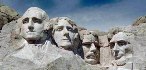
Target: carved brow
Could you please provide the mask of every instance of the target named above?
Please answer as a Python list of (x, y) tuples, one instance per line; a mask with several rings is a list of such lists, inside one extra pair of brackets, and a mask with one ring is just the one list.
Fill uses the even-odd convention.
[(34, 23), (42, 23), (42, 20), (38, 18), (34, 17), (32, 19)]
[(121, 42), (126, 42), (126, 43), (128, 42), (124, 40), (120, 40), (116, 42), (118, 42), (123, 43)]
[(23, 19), (22, 22), (24, 24), (29, 22), (29, 18), (27, 17)]
[(55, 30), (60, 31), (63, 29), (63, 26), (57, 26), (55, 29)]
[(56, 29), (61, 28), (63, 28), (63, 26), (57, 26)]
[(67, 26), (67, 30), (72, 31), (73, 31), (73, 28), (69, 26)]

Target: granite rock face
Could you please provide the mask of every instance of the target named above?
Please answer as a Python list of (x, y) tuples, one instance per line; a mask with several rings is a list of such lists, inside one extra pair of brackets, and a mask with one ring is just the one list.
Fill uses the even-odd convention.
[(136, 26), (146, 23), (146, 16), (143, 16), (139, 18), (131, 25)]
[[(23, 59), (12, 56), (13, 53), (15, 53), (16, 49), (20, 48), (18, 47), (12, 47), (12, 46), (14, 42), (17, 43), (21, 42), (22, 41), (18, 39), (11, 39), (13, 38), (12, 34), (14, 29), (16, 28), (15, 25), (16, 27), (16, 23), (15, 21), (10, 23), (9, 23), (4, 26), (2, 32), (1, 34), (0, 32), (0, 46), (1, 44), (0, 53), (0, 70), (21, 70), (19, 69), (24, 70), (91, 70), (91, 68), (88, 64), (87, 65), (84, 61), (80, 56), (76, 55), (74, 55), (74, 53), (70, 51), (66, 51), (62, 49), (60, 49), (56, 47), (49, 47), (48, 49), (48, 53), (42, 54), (44, 53), (39, 52), (35, 55), (36, 59), (35, 57), (34, 61), (31, 61), (27, 59)], [(44, 56), (43, 57), (41, 60), (40, 56)], [(13, 42), (11, 41), (13, 40)], [(36, 63), (37, 62), (39, 63)]]
[[(88, 46), (94, 45), (98, 51), (98, 63), (94, 64), (90, 64), (86, 63), (84, 58), (82, 58), (78, 55), (71, 51), (60, 48), (53, 44), (54, 45), (49, 46), (45, 52), (39, 50), (34, 53), (33, 58), (34, 59), (25, 59), (13, 56), (13, 54), (17, 53), (20, 50), (24, 48), (19, 46), (24, 43), (24, 41), (21, 36), (20, 38), (15, 31), (19, 25), (16, 24), (20, 23), (18, 19), (18, 14), (15, 12), (11, 10), (12, 11), (6, 11), (2, 9), (8, 7), (0, 6), (0, 14), (2, 11), (6, 13), (6, 14), (1, 14), (0, 15), (1, 19), (1, 15), (4, 20), (4, 22), (2, 21), (3, 24), (5, 24), (2, 28), (0, 35), (0, 70), (146, 70), (146, 24), (142, 24), (145, 23), (145, 17), (142, 17), (136, 21), (133, 25), (122, 27), (117, 27), (113, 28), (107, 32), (103, 32), (97, 31), (94, 30), (90, 31), (89, 35), (92, 34), (91, 40), (90, 42), (82, 43), (83, 45)], [(87, 29), (78, 27), (79, 34), (82, 42), (85, 39), (84, 36), (87, 31)], [(120, 48), (125, 51), (121, 54), (118, 50), (119, 47), (125, 47), (124, 48)], [(93, 58), (91, 55), (91, 57), (87, 56), (87, 58)], [(92, 39), (96, 36), (96, 40)], [(116, 57), (120, 55), (124, 57)], [(123, 34), (118, 35), (116, 34), (121, 33)], [(36, 47), (40, 49), (39, 45)], [(94, 49), (91, 47), (87, 47), (89, 48)], [(10, 14), (9, 16), (5, 15)], [(35, 45), (36, 44), (32, 45), (35, 46)], [(93, 55), (96, 56), (96, 55), (97, 54)], [(16, 21), (11, 21), (14, 20)], [(127, 46), (128, 43), (128, 48)]]
[[(146, 68), (146, 60), (145, 62), (146, 54), (145, 56), (146, 52), (146, 46), (145, 48), (146, 44), (145, 42), (146, 40), (146, 31), (145, 27), (146, 29), (146, 24), (141, 24), (137, 26), (129, 26), (121, 27), (120, 29), (120, 27), (116, 30), (113, 31), (119, 31), (120, 33), (120, 31), (124, 32), (129, 33), (129, 36), (131, 36), (131, 40), (130, 38), (129, 40), (131, 44), (131, 48), (132, 58), (128, 60), (132, 61), (131, 62), (131, 64), (126, 66), (128, 67), (127, 68), (131, 67), (133, 70), (137, 70), (135, 69), (141, 70), (145, 70)], [(117, 28), (112, 28), (115, 29)]]
[[(91, 69), (87, 67), (85, 62), (78, 56), (73, 54), (73, 53), (69, 51), (65, 51), (57, 48), (55, 47), (49, 47), (48, 53), (45, 54), (41, 53), (36, 53), (38, 54), (34, 56), (37, 58), (34, 59), (35, 63), (32, 61), (25, 59), (21, 59), (16, 57), (10, 56), (6, 57), (3, 61), (1, 66), (1, 70), (10, 70), (8, 69), (15, 70), (21, 70), (19, 69), (24, 70), (87, 70)], [(42, 58), (39, 57), (42, 56)], [(39, 63), (36, 63), (37, 62)]]
[[(0, 52), (0, 70), (21, 70), (19, 69), (24, 70), (90, 70), (90, 66), (89, 68), (88, 66), (80, 56), (76, 55), (71, 51), (66, 50), (58, 48), (59, 47), (53, 46), (46, 46), (47, 48), (45, 52), (40, 50), (39, 52), (39, 49), (41, 49), (41, 47), (33, 45), (38, 49), (38, 51), (35, 50), (34, 55), (32, 58), (32, 60), (23, 58), (23, 56), (21, 56), (22, 58), (14, 56), (17, 53), (24, 48), (19, 45), (23, 45), (24, 41), (24, 39), (20, 38), (18, 38), (15, 36), (18, 22), (20, 23), (18, 19), (17, 21), (15, 21), (8, 23), (4, 25), (0, 34), (0, 47), (1, 45)], [(41, 9), (34, 8), (32, 9), (39, 10)], [(28, 55), (32, 55), (30, 54), (25, 54)], [(33, 51), (33, 50), (34, 49), (30, 50)]]
[(13, 30), (15, 30), (16, 26), (15, 28), (16, 22), (17, 21), (13, 21), (13, 22), (8, 23), (5, 25), (4, 25), (3, 29), (0, 34), (0, 62), (2, 59), (3, 58), (8, 54), (13, 51), (15, 51), (13, 50), (17, 47), (9, 47), (12, 46), (12, 40), (13, 42), (12, 37), (13, 37), (12, 34)]
[(2, 29), (3, 25), (6, 25), (4, 24), (9, 23), (14, 20), (17, 20), (20, 16), (15, 10), (7, 6), (2, 5), (1, 7), (0, 5), (0, 31)]

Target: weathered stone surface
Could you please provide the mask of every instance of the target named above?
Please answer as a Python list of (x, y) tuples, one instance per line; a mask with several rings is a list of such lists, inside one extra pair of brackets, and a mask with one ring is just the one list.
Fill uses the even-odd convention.
[(83, 36), (83, 42), (82, 40), (83, 45), (82, 45), (84, 53), (84, 58), (85, 62), (86, 62), (93, 65), (98, 64), (101, 62), (99, 61), (100, 55), (100, 49), (98, 40), (98, 36), (96, 36), (93, 34), (91, 33), (93, 32), (87, 31), (86, 31)]
[(110, 41), (110, 46), (112, 54), (112, 55), (114, 59), (111, 63), (113, 67), (115, 67), (117, 70), (122, 69), (132, 69), (132, 63), (133, 65), (132, 58), (132, 47), (134, 46), (131, 46), (131, 40), (130, 42), (131, 38), (135, 38), (131, 36), (133, 35), (128, 34), (124, 32), (120, 32), (116, 34), (115, 34), (111, 40)]
[[(35, 62), (27, 60), (28, 59), (22, 59), (15, 57), (14, 57), (10, 55), (8, 56), (4, 59), (3, 60), (2, 64), (1, 66), (2, 70), (10, 70), (8, 69), (15, 70), (20, 70), (18, 69), (25, 70), (90, 70), (86, 64), (78, 55), (73, 55), (75, 54), (70, 51), (68, 51), (61, 49), (60, 49), (56, 47), (49, 47), (48, 53), (44, 54), (40, 53), (37, 53), (40, 55), (36, 55), (36, 59), (34, 59)], [(38, 56), (42, 55), (43, 57), (41, 58)], [(37, 61), (40, 63), (35, 63)]]
[(54, 18), (49, 21), (53, 21), (50, 23), (53, 23), (53, 30), (52, 35), (58, 47), (62, 48), (66, 50), (70, 50), (74, 51), (74, 49), (82, 45), (80, 45), (81, 42), (78, 31), (76, 23), (74, 21), (67, 17), (56, 17), (58, 18)]
[[(14, 37), (13, 38), (13, 33), (16, 28), (17, 30), (17, 22), (12, 22), (14, 23), (9, 23), (4, 26), (2, 31), (1, 36), (7, 36), (5, 37), (1, 37), (2, 48), (1, 47), (2, 52), (0, 58), (1, 58), (0, 65), (1, 70), (10, 70), (8, 69), (15, 70), (21, 70), (19, 69), (24, 70), (90, 70), (90, 67), (89, 69), (87, 64), (86, 66), (86, 64), (80, 56), (76, 55), (71, 51), (65, 51), (67, 50), (56, 48), (58, 47), (46, 46), (49, 48), (44, 50), (47, 50), (47, 52), (39, 51), (36, 52), (38, 53), (35, 53), (33, 58), (31, 59), (33, 60), (21, 58), (22, 57), (24, 56), (13, 57), (15, 56), (13, 55), (17, 53), (21, 50), (25, 48), (21, 47), (23, 48), (19, 47), (19, 46), (23, 44), (23, 40), (22, 42), (20, 38), (20, 40)], [(30, 54), (26, 54), (24, 55), (28, 55)], [(2, 49), (3, 47), (5, 49)], [(22, 44), (19, 44), (20, 43)]]
[[(88, 68), (88, 64), (87, 66), (86, 64), (81, 58), (81, 57), (74, 55), (75, 54), (69, 51), (66, 51), (62, 49), (60, 49), (56, 47), (49, 47), (48, 49), (48, 53), (44, 54), (47, 56), (43, 56), (45, 57), (41, 60), (40, 61), (40, 56), (45, 55), (41, 53), (38, 53), (38, 55), (34, 56), (39, 58), (35, 58), (34, 61), (35, 62), (26, 59), (22, 59), (8, 55), (9, 54), (13, 52), (14, 51), (11, 51), (8, 53), (8, 50), (13, 50), (9, 48), (13, 48), (12, 47), (10, 44), (12, 43), (8, 43), (8, 45), (6, 45), (7, 41), (9, 41), (10, 40), (9, 36), (7, 37), (5, 38), (9, 38), (5, 41), (3, 40), (4, 43), (1, 49), (1, 54), (3, 55), (3, 59), (1, 55), (0, 58), (1, 56), (0, 66), (0, 70), (21, 70), (19, 69), (24, 70), (91, 70), (89, 66)], [(3, 49), (2, 49), (3, 47), (8, 47)], [(37, 60), (38, 63), (36, 63)], [(42, 62), (42, 66), (41, 64)], [(38, 65), (39, 64), (41, 65)]]
[(2, 5), (1, 7), (0, 5), (0, 31), (2, 28), (4, 24), (5, 26), (5, 24), (10, 22), (14, 20), (17, 20), (20, 16), (14, 9), (10, 8), (7, 6)]
[(146, 23), (146, 16), (143, 16), (139, 18), (131, 25), (136, 26)]
[(12, 33), (15, 28), (16, 21), (14, 21), (5, 25), (4, 26), (2, 32), (0, 34), (0, 60), (2, 60), (4, 56), (5, 56), (14, 50), (16, 47), (9, 47), (12, 46), (12, 42), (15, 41), (11, 39), (12, 35)]
[(146, 49), (145, 45), (146, 45), (145, 41), (146, 37), (146, 31), (145, 27), (146, 29), (146, 24), (142, 24), (138, 26), (128, 26), (121, 28), (120, 27), (120, 31), (124, 32), (129, 33), (129, 36), (131, 36), (131, 39), (129, 39), (131, 46), (132, 53), (131, 51), (132, 55), (132, 58), (129, 60), (133, 63), (129, 63), (127, 67), (127, 68), (131, 67), (133, 69), (145, 70), (146, 68), (145, 64), (146, 65), (145, 59), (146, 57), (145, 53), (146, 55)]
[[(108, 67), (112, 59), (111, 55), (111, 51), (109, 45), (109, 43), (107, 35), (103, 35), (105, 36), (99, 36), (99, 40), (100, 50), (100, 64), (103, 66), (107, 66)], [(106, 52), (105, 53), (105, 51), (106, 51)]]
[[(65, 51), (62, 49), (61, 49), (54, 47), (49, 47), (48, 53), (44, 55), (47, 55), (43, 61), (38, 61), (40, 62), (47, 62), (45, 63), (43, 63), (46, 64), (46, 65), (41, 64), (43, 65), (39, 65), (38, 65), (32, 61), (25, 59), (21, 59), (16, 57), (10, 56), (10, 52), (11, 54), (15, 49), (19, 48), (12, 47), (12, 43), (11, 38), (12, 29), (15, 29), (15, 24), (17, 23), (11, 23), (14, 25), (8, 24), (7, 23), (4, 27), (0, 36), (4, 36), (5, 37), (1, 37), (1, 43), (4, 43), (2, 44), (1, 44), (1, 48), (0, 50), (1, 54), (0, 59), (1, 57), (0, 64), (0, 70), (21, 70), (19, 69), (24, 70), (91, 70), (90, 68), (92, 67), (88, 67), (88, 66), (81, 58), (81, 57), (74, 55), (75, 54), (69, 51)], [(10, 27), (12, 28), (8, 29), (4, 29), (8, 27)], [(16, 41), (19, 42), (20, 42), (20, 40)], [(38, 57), (38, 55), (35, 56)], [(10, 26), (14, 26), (12, 27)], [(15, 41), (14, 39), (13, 41)]]
[[(17, 27), (16, 23), (20, 21), (13, 21), (11, 20), (16, 20), (18, 14), (13, 10), (9, 10), (9, 8), (6, 6), (2, 6), (4, 5), (0, 6), (0, 25), (1, 25), (2, 22), (2, 25), (0, 28), (3, 26), (3, 27), (0, 34), (0, 70), (45, 70), (115, 70), (127, 70), (125, 69), (134, 70), (146, 70), (146, 31), (145, 16), (138, 19), (132, 26), (118, 27), (111, 29), (108, 33), (106, 32), (94, 31), (93, 29), (93, 33), (94, 33), (98, 36), (100, 49), (100, 57), (99, 64), (93, 65), (87, 64), (80, 56), (76, 55), (71, 51), (61, 49), (53, 45), (48, 47), (46, 52), (45, 53), (41, 51), (40, 50), (35, 53), (33, 59), (24, 59), (12, 56), (16, 53), (19, 52), (17, 51), (23, 48), (19, 47), (24, 41), (24, 40), (17, 38), (14, 31)], [(131, 45), (130, 50), (127, 50), (129, 55), (130, 52), (130, 56), (126, 57), (129, 60), (118, 60), (112, 61), (114, 57), (110, 56), (112, 55), (111, 50), (112, 50), (109, 45), (109, 41), (113, 38), (114, 35), (118, 33), (119, 32), (123, 32), (127, 33), (127, 35), (131, 37), (129, 40)], [(76, 27), (79, 29), (80, 35), (81, 40), (83, 40), (83, 34), (88, 30), (84, 28)], [(125, 65), (123, 66), (119, 66), (123, 64), (124, 63)], [(34, 48), (38, 48), (40, 47), (36, 47)], [(95, 45), (95, 42), (91, 42), (94, 43)], [(15, 17), (16, 15), (16, 19)], [(114, 65), (115, 63), (115, 67)]]

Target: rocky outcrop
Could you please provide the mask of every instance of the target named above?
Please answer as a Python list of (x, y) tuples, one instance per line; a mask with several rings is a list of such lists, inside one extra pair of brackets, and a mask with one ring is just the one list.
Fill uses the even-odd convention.
[(15, 10), (7, 6), (1, 5), (0, 8), (0, 31), (2, 28), (4, 24), (5, 26), (5, 24), (10, 22), (19, 18), (20, 16)]
[[(34, 60), (35, 62), (29, 60), (25, 59), (23, 59), (12, 56), (13, 53), (15, 53), (14, 51), (20, 47), (12, 47), (13, 43), (13, 42), (18, 43), (22, 41), (18, 39), (12, 39), (13, 35), (12, 37), (13, 34), (12, 34), (16, 27), (16, 23), (18, 22), (14, 21), (12, 22), (5, 25), (4, 26), (2, 32), (0, 34), (0, 47), (1, 45), (0, 50), (0, 70), (21, 70), (19, 69), (24, 70), (91, 70), (91, 67), (83, 61), (83, 60), (80, 56), (76, 55), (74, 55), (74, 53), (70, 51), (66, 51), (62, 49), (60, 49), (56, 47), (49, 47), (48, 53), (44, 54), (42, 54), (41, 52), (36, 55)], [(40, 56), (43, 56), (43, 57), (41, 60)], [(36, 63), (37, 60), (38, 63)], [(44, 56), (42, 55), (46, 55)]]
[(130, 42), (132, 46), (131, 45), (131, 49), (132, 51), (131, 50), (132, 54), (132, 59), (128, 59), (133, 62), (131, 64), (127, 66), (127, 68), (130, 67), (134, 69), (145, 70), (146, 68), (146, 60), (145, 62), (146, 54), (145, 56), (146, 52), (146, 46), (145, 48), (146, 44), (145, 42), (146, 40), (146, 31), (145, 27), (146, 29), (146, 24), (141, 24), (137, 26), (127, 26), (123, 27), (119, 28), (121, 27), (117, 28), (112, 28), (116, 30), (113, 30), (114, 33), (114, 31), (118, 32), (117, 31), (119, 32), (120, 31), (124, 32), (129, 33), (128, 35), (134, 38), (129, 39)]
[(13, 41), (11, 37), (12, 37), (12, 33), (13, 31), (16, 27), (15, 28), (16, 21), (12, 21), (14, 22), (6, 23), (8, 24), (4, 25), (3, 29), (0, 34), (0, 61), (7, 55), (15, 49), (17, 47), (9, 47), (11, 46)]
[[(0, 24), (2, 28), (0, 35), (0, 70), (46, 70), (110, 70), (127, 70), (125, 69), (134, 70), (146, 70), (146, 26), (145, 21), (146, 17), (145, 16), (138, 19), (134, 24), (130, 26), (120, 27), (116, 27), (111, 29), (107, 32), (102, 32), (97, 30), (93, 30), (90, 32), (97, 37), (98, 37), (98, 41), (95, 41), (99, 44), (98, 45), (93, 42), (91, 42), (98, 46), (99, 54), (99, 59), (100, 57), (99, 63), (95, 65), (87, 64), (80, 56), (76, 55), (72, 52), (67, 50), (61, 49), (55, 46), (49, 46), (46, 53), (38, 51), (39, 52), (35, 53), (33, 60), (18, 58), (19, 57), (14, 57), (13, 54), (17, 53), (18, 50), (22, 49), (21, 47), (17, 47), (17, 45), (21, 45), (22, 44), (22, 40), (16, 37), (15, 36), (15, 30), (17, 27), (17, 25), (15, 25), (19, 22), (15, 20), (19, 18), (19, 16), (14, 10), (10, 10), (7, 6), (2, 6), (4, 5), (0, 6)], [(116, 40), (112, 42), (111, 41), (111, 40), (115, 34), (120, 33), (118, 32), (122, 32), (126, 33), (127, 36), (130, 37), (127, 41), (130, 41), (127, 43), (132, 45), (130, 46), (129, 46), (125, 53), (130, 53), (130, 55), (125, 54), (126, 56), (130, 56), (125, 58), (128, 60), (123, 60), (114, 61), (114, 59), (111, 51), (111, 43), (115, 43), (114, 44), (115, 47)], [(82, 27), (78, 27), (80, 36), (83, 41), (83, 34), (88, 30)], [(84, 45), (88, 46), (89, 41), (88, 43), (84, 44)], [(125, 66), (121, 66), (124, 64), (125, 64)], [(121, 35), (116, 35), (119, 36)], [(16, 46), (11, 46), (14, 45)], [(115, 67), (114, 65), (115, 63)]]
[(139, 18), (131, 25), (136, 26), (146, 23), (146, 16), (143, 16)]
[[(87, 65), (78, 55), (74, 55), (71, 51), (67, 51), (60, 49), (59, 49), (56, 47), (49, 47), (48, 53), (45, 54), (41, 53), (37, 53), (37, 55), (35, 55), (36, 57), (34, 60), (35, 62), (25, 59), (21, 59), (16, 57), (11, 56), (11, 55), (5, 58), (4, 59), (1, 66), (0, 65), (1, 70), (10, 70), (8, 69), (15, 70), (20, 70), (18, 69), (25, 70), (88, 70), (90, 69)], [(42, 56), (42, 58), (39, 57)]]

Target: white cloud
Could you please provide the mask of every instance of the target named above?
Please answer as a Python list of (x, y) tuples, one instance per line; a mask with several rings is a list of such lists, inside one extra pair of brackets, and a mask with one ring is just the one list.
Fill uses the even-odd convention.
[[(132, 24), (139, 16), (143, 16), (146, 15), (146, 8), (145, 3), (146, 5), (146, 0), (122, 0), (118, 2), (114, 3), (112, 3), (100, 6), (92, 6), (83, 8), (79, 8), (78, 6), (80, 2), (80, 0), (54, 0), (52, 1), (56, 4), (55, 5), (51, 10), (51, 12), (49, 9), (48, 15), (50, 15), (50, 17), (54, 17), (67, 16), (76, 21), (79, 26), (82, 26), (91, 30), (93, 29), (97, 29), (101, 30), (106, 31), (114, 26), (124, 26)], [(19, 12), (21, 13), (25, 11), (27, 8), (29, 6), (34, 3), (22, 4), (23, 6), (20, 5), (19, 0), (0, 0), (3, 2), (9, 6), (10, 6), (15, 9)], [(14, 2), (17, 1), (19, 2)], [(23, 3), (22, 1), (21, 3)]]
[(77, 9), (77, 7), (79, 4), (80, 0), (53, 0), (53, 1), (55, 5), (52, 9), (52, 14), (56, 15), (54, 14), (60, 14), (65, 12), (68, 13), (66, 12), (70, 12), (74, 9)]
[(98, 7), (97, 6), (93, 7), (83, 8), (73, 13), (71, 13), (67, 14), (67, 16), (75, 20), (78, 24), (79, 25), (91, 30), (93, 29), (97, 29), (101, 30), (106, 31), (110, 28), (114, 27), (115, 26), (124, 26), (131, 25), (139, 16), (143, 16), (146, 15), (146, 8), (145, 3), (146, 5), (146, 0), (124, 0), (122, 1), (117, 3), (102, 5), (104, 6)]

